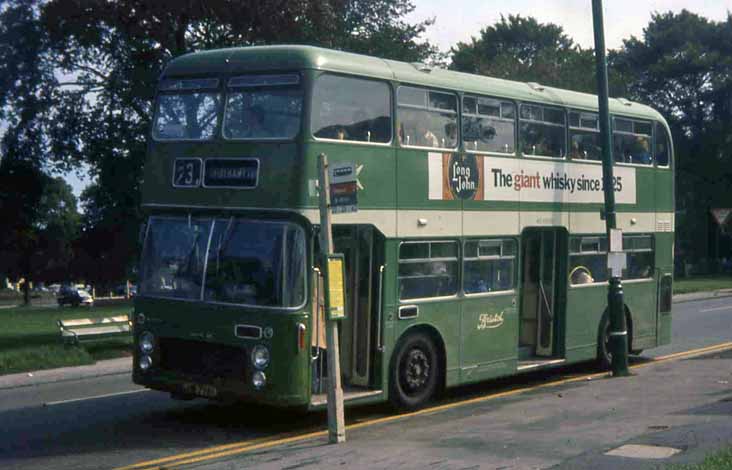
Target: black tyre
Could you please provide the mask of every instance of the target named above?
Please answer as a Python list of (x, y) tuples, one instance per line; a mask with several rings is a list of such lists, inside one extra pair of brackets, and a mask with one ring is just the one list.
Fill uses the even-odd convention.
[[(610, 325), (608, 315), (604, 314), (601, 320), (598, 332), (598, 342), (597, 361), (598, 367), (604, 370), (610, 370), (612, 363), (612, 354), (610, 350), (609, 337), (610, 339)], [(631, 350), (632, 339), (629, 334), (628, 339), (628, 352), (638, 354), (643, 350), (638, 350), (637, 353)], [(628, 325), (628, 318), (626, 314), (626, 325)]]
[(601, 320), (599, 328), (597, 350), (597, 364), (600, 369), (605, 370), (610, 369), (612, 362), (612, 355), (609, 346), (609, 338), (610, 326), (607, 314), (604, 314)]
[(390, 371), (390, 400), (398, 409), (412, 410), (422, 407), (434, 397), (438, 389), (442, 374), (437, 348), (429, 335), (421, 332), (416, 332), (408, 335), (400, 340), (393, 356)]

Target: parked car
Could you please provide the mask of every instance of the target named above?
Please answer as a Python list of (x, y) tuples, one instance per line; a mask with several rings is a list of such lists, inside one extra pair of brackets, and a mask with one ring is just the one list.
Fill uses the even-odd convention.
[(90, 294), (85, 290), (74, 287), (62, 287), (57, 294), (57, 300), (59, 307), (63, 307), (65, 305), (70, 305), (76, 307), (81, 305), (88, 306), (93, 306), (93, 300)]

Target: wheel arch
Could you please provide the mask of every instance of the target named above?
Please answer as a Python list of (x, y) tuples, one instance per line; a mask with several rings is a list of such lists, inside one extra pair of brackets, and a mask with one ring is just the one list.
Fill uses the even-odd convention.
[[(632, 346), (633, 338), (633, 320), (631, 311), (627, 304), (624, 304), (624, 311), (626, 319), (626, 323), (628, 342), (628, 350), (631, 351), (633, 350)], [(606, 307), (601, 317), (600, 321), (598, 325), (597, 339), (599, 342), (602, 335), (601, 329), (605, 318), (609, 323), (609, 308)]]
[[(430, 324), (422, 323), (409, 326), (406, 330), (404, 330), (394, 344), (397, 345), (410, 335), (418, 333), (425, 333), (433, 340), (437, 349), (441, 375), (439, 379), (438, 386), (440, 391), (445, 388), (447, 371), (446, 366), (447, 363), (445, 343), (442, 335), (436, 327)], [(394, 367), (394, 363), (398, 347), (394, 347), (389, 361), (390, 369)]]

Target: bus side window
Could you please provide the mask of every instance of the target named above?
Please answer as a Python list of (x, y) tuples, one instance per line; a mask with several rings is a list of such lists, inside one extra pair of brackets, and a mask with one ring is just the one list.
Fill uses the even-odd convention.
[(505, 154), (513, 154), (515, 150), (515, 105), (511, 102), (488, 98), (465, 96), (463, 100), (462, 137), (466, 150), (495, 152)]
[(405, 146), (416, 146), (421, 147), (454, 149), (457, 145), (458, 134), (457, 113), (457, 99), (454, 94), (428, 90), (416, 87), (400, 86), (397, 92), (398, 111), (398, 120), (400, 124), (400, 143)]
[(598, 161), (602, 159), (601, 146), (601, 141), (599, 127), (599, 119), (597, 113), (570, 111), (569, 116), (570, 156), (573, 159), (582, 159)]
[(387, 83), (377, 81), (324, 74), (317, 78), (313, 94), (313, 109), (311, 127), (313, 135), (318, 138), (357, 142), (387, 143), (391, 141), (391, 93)]
[(654, 261), (653, 241), (651, 235), (623, 235), (623, 248), (627, 255), (627, 267), (623, 272), (622, 279), (643, 279), (653, 277)]
[(566, 154), (566, 139), (565, 134), (566, 120), (564, 111), (560, 109), (536, 105), (522, 104), (520, 108), (520, 124), (521, 150), (524, 156), (539, 156), (557, 158), (564, 158)]
[(663, 167), (668, 167), (670, 160), (670, 140), (667, 132), (664, 126), (657, 122), (655, 125), (655, 150), (654, 157), (658, 166)]
[(646, 122), (619, 118), (615, 117), (613, 120), (613, 146), (614, 160), (618, 162), (648, 165), (652, 165), (651, 142), (651, 124)]
[(584, 237), (571, 237), (570, 243), (569, 278), (571, 285), (575, 285), (604, 282), (608, 280), (607, 259), (607, 238), (603, 236), (586, 236)]
[(515, 240), (474, 240), (466, 241), (464, 247), (464, 276), (463, 287), (466, 294), (476, 294), (480, 293), (510, 290), (514, 288), (515, 256)]
[(399, 271), (398, 275), (400, 300), (450, 296), (457, 294), (458, 280), (458, 244), (454, 241), (432, 241), (430, 242), (405, 242), (401, 244), (399, 254)]

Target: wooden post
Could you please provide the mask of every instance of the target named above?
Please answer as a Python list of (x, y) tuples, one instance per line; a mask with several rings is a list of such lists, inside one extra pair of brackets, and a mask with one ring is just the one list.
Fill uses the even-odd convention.
[(327, 402), (329, 438), (330, 443), (341, 443), (346, 441), (345, 430), (344, 409), (339, 358), (338, 329), (338, 322), (330, 319), (330, 301), (328, 275), (329, 277), (327, 256), (333, 253), (333, 245), (330, 210), (329, 178), (327, 156), (321, 152), (318, 159), (319, 190), (320, 196), (320, 232), (321, 264), (324, 276), (324, 296), (326, 312), (326, 340), (328, 371), (328, 379)]

